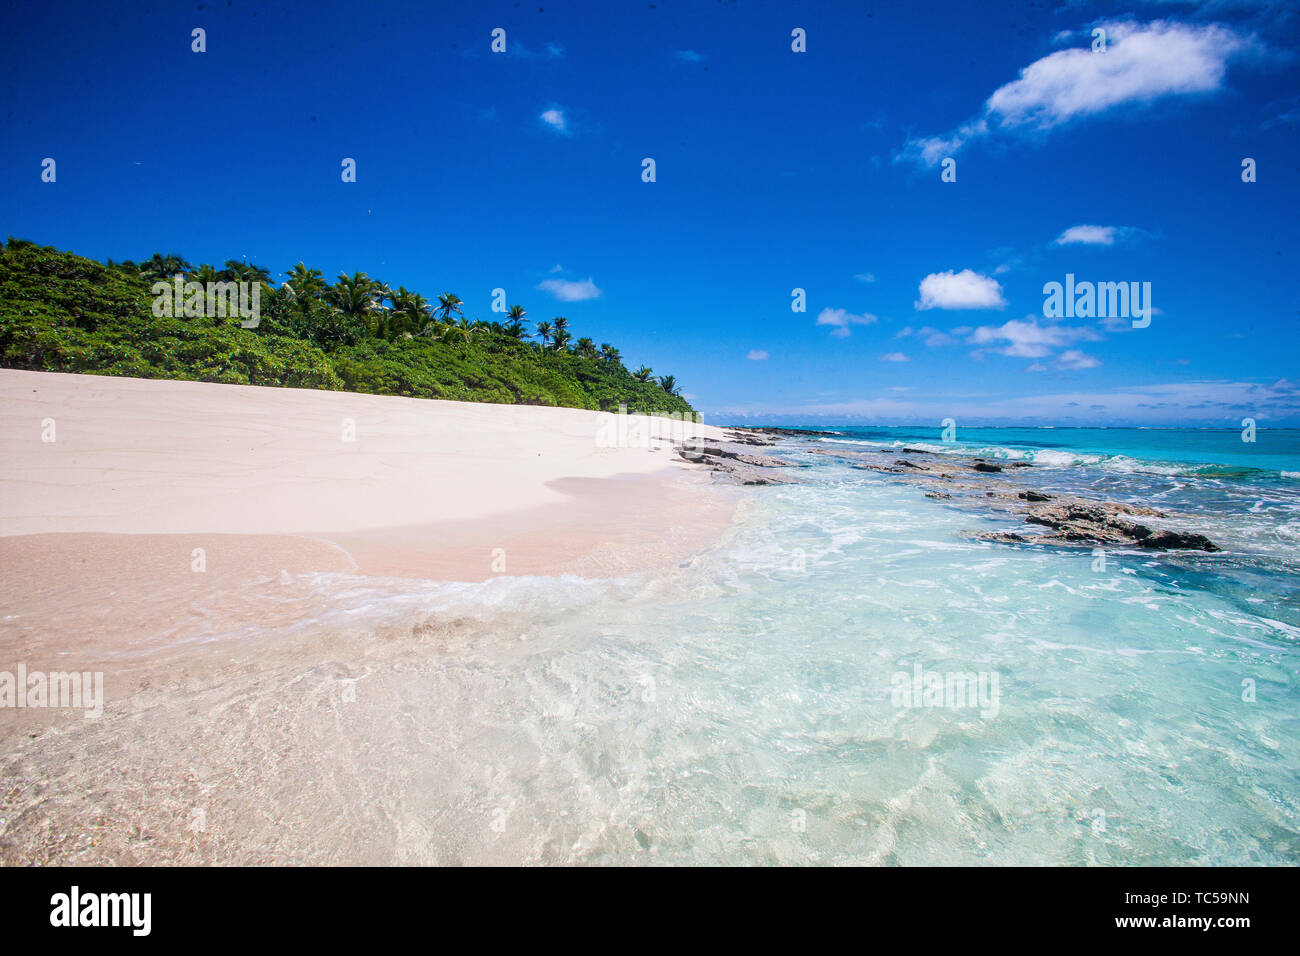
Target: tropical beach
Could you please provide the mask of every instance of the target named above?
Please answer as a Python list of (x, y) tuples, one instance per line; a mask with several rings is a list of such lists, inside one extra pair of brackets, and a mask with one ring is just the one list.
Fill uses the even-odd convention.
[[(203, 5), (141, 13), (62, 1), (30, 8), (7, 39), (10, 149), (0, 162), (0, 869), (41, 867), (20, 915), (60, 932), (130, 889), (136, 931), (152, 891), (158, 937), (204, 924), (230, 880), (180, 869), (165, 887), (150, 867), (1113, 867), (1092, 897), (1031, 874), (1035, 903), (1003, 875), (939, 889), (885, 878), (867, 899), (898, 922), (926, 918), (937, 898), (1012, 927), (1030, 909), (1057, 934), (1195, 889), (1249, 907), (1237, 869), (1300, 865), (1300, 385), (1296, 334), (1297, 13), (1264, 1), (992, 10), (946, 0), (935, 4), (483, 5)], [(310, 884), (240, 869), (241, 893), (297, 914)], [(1177, 884), (1146, 866), (1213, 870)], [(238, 136), (221, 137), (223, 104), (238, 104)], [(421, 38), (418, 58), (393, 55), (405, 38)], [(346, 875), (327, 892), (351, 901)]]

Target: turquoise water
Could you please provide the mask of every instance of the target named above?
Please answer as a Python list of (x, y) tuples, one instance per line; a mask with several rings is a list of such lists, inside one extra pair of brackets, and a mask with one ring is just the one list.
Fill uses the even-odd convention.
[(836, 428), (837, 435), (792, 441), (792, 446), (846, 451), (915, 449), (962, 458), (981, 457), (1032, 462), (1034, 468), (1008, 475), (1008, 480), (1056, 494), (1071, 494), (1156, 507), (1175, 517), (1178, 524), (1206, 534), (1226, 552), (1208, 561), (1184, 554), (1155, 564), (1161, 574), (1174, 567), (1186, 582), (1243, 601), (1273, 605), (1281, 619), (1300, 626), (1300, 430), (1257, 430), (1254, 442), (1243, 442), (1240, 429), (1140, 429), (956, 428), (955, 440), (943, 442), (941, 428)]
[(1287, 480), (1300, 483), (1300, 429), (1256, 429), (1252, 441), (1243, 440), (1246, 429), (1060, 428), (984, 428), (954, 427), (951, 441), (944, 442), (942, 427), (875, 427), (848, 426), (835, 428), (845, 439), (883, 444), (938, 445), (947, 450), (997, 457), (1026, 459), (1042, 464), (1092, 465), (1109, 471), (1173, 475), (1238, 477), (1248, 480)]
[[(1202, 516), (1224, 540), (1252, 542), (1253, 551), (1174, 555), (1113, 551), (1101, 566), (1091, 551), (996, 545), (968, 537), (992, 519), (924, 498), (921, 490), (825, 456), (802, 456), (796, 440), (786, 453), (810, 462), (800, 484), (744, 490), (738, 520), (722, 543), (667, 575), (612, 581), (511, 579), (442, 588), (435, 611), (485, 625), (386, 694), (406, 702), (415, 726), (430, 727), (427, 758), (438, 780), (475, 780), (469, 790), (403, 808), (441, 833), (459, 833), (454, 852), (438, 843), (428, 858), (563, 863), (860, 864), (1294, 864), (1300, 861), (1300, 705), (1294, 571), (1276, 546), (1228, 530), (1240, 516), (1222, 505), (1244, 491), (1232, 484)], [(1087, 484), (1106, 474), (1098, 467), (1033, 468), (1035, 481)], [(1173, 486), (1188, 477), (1126, 471), (1116, 490)], [(1258, 510), (1243, 519), (1259, 529), (1279, 521)], [(1114, 440), (1104, 453), (1133, 455), (1137, 446)], [(1293, 493), (1278, 485), (1277, 516)], [(924, 693), (935, 676), (944, 688), (935, 696)]]

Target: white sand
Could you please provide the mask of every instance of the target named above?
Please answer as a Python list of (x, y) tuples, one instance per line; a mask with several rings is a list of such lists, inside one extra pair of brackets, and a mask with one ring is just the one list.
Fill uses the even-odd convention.
[(673, 458), (671, 440), (637, 441), (638, 428), (669, 434), (671, 423), (636, 417), (625, 447), (601, 447), (618, 436), (616, 416), (583, 410), (444, 402), (327, 392), (0, 370), (0, 656), (50, 666), (72, 654), (84, 665), (126, 653), (140, 660), (173, 661), (241, 634), (274, 635), (313, 619), (319, 603), (314, 572), (358, 574), (381, 580), (482, 581), (496, 576), (573, 575), (599, 578), (675, 564), (685, 555), (713, 543), (730, 520), (735, 498), (712, 486), (706, 474)]
[[(155, 533), (314, 534), (470, 520), (563, 503), (570, 495), (547, 483), (566, 478), (600, 478), (689, 468), (673, 460), (670, 441), (653, 441), (653, 447), (602, 448), (597, 441), (603, 427), (612, 434), (615, 415), (574, 409), (447, 402), (334, 392), (0, 370), (0, 535), (64, 532)], [(633, 416), (629, 424), (666, 429), (666, 423)], [(47, 419), (53, 421), (55, 442), (41, 441)], [(703, 436), (717, 437), (717, 428), (698, 426)]]

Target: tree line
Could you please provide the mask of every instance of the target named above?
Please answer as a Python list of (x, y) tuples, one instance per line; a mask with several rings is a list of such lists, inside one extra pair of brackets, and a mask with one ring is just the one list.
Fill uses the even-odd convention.
[[(369, 337), (391, 342), (420, 337), (471, 348), (480, 336), (493, 333), (526, 342), (533, 336), (541, 341), (528, 343), (544, 351), (567, 353), (624, 367), (620, 350), (608, 343), (597, 344), (591, 337), (573, 338), (567, 317), (559, 316), (537, 323), (532, 334), (524, 320), (528, 313), (521, 304), (508, 306), (505, 322), (466, 319), (461, 297), (445, 291), (432, 301), (402, 285), (395, 289), (363, 272), (341, 273), (331, 285), (320, 271), (300, 262), (284, 274), (285, 280), (277, 287), (269, 270), (242, 260), (226, 260), (221, 269), (207, 263), (195, 266), (179, 255), (156, 253), (144, 262), (107, 260), (109, 267), (153, 281), (170, 281), (177, 275), (202, 285), (224, 282), (262, 282), (266, 313), (288, 319), (294, 330), (324, 346), (354, 344)], [(674, 375), (655, 376), (652, 369), (643, 365), (627, 372), (638, 382), (657, 384), (672, 396), (682, 393)]]

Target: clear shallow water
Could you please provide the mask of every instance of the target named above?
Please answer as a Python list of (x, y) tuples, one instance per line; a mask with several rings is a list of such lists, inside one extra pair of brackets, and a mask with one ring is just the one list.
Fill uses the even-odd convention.
[(943, 442), (940, 428), (846, 428), (838, 436), (796, 441), (796, 445), (834, 451), (915, 449), (962, 458), (980, 457), (1033, 463), (1029, 471), (1008, 473), (1007, 480), (1054, 494), (1071, 494), (1155, 507), (1169, 513), (1177, 523), (1208, 535), (1227, 554), (1204, 562), (1187, 555), (1174, 559), (1199, 580), (1196, 586), (1237, 593), (1240, 600), (1273, 607), (1290, 623), (1300, 625), (1300, 429), (1258, 430), (1255, 442), (1243, 442), (1240, 429), (1136, 429), (958, 428), (955, 441)]
[[(360, 696), (395, 700), (427, 733), (416, 753), (393, 752), (385, 767), (415, 762), (429, 770), (427, 790), (394, 784), (404, 795), (392, 824), (424, 842), (405, 858), (547, 862), (997, 864), (1275, 864), (1300, 862), (1300, 727), (1296, 675), (1299, 628), (1212, 564), (1225, 556), (1161, 557), (1116, 551), (1099, 571), (1090, 552), (997, 546), (961, 536), (982, 519), (923, 498), (921, 491), (828, 459), (805, 471), (805, 484), (753, 490), (726, 542), (668, 577), (610, 582), (520, 579), (444, 589), (421, 603), (484, 625), (396, 680), (381, 673)], [(925, 673), (997, 675), (996, 708), (920, 706), (896, 696), (895, 674), (908, 684), (918, 664)], [(367, 745), (380, 752), (405, 746), (376, 727)], [(466, 781), (451, 793), (437, 781)]]

